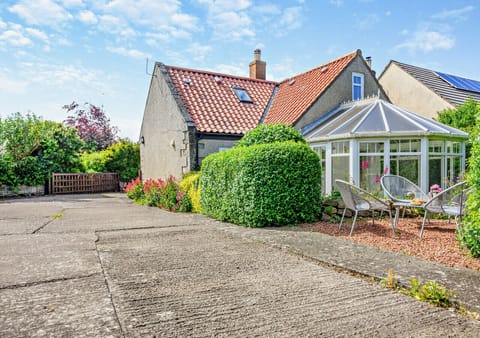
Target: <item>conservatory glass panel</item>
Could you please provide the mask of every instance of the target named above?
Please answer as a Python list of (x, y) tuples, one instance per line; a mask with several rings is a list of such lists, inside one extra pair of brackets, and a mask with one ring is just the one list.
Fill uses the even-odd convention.
[(348, 154), (350, 149), (349, 141), (342, 141), (338, 142), (332, 142), (332, 154)]
[(443, 165), (444, 156), (438, 155), (430, 155), (429, 158), (429, 169), (428, 167), (429, 173), (429, 187), (435, 184), (437, 184), (441, 186), (443, 186), (442, 172), (443, 172)]
[(384, 159), (382, 155), (370, 155), (366, 156), (360, 156), (360, 187), (374, 194), (380, 194), (381, 189), (380, 182), (380, 178), (383, 173), (384, 163)]
[(464, 179), (464, 174), (462, 171), (462, 157), (460, 156), (447, 156), (446, 160), (447, 162), (447, 181), (447, 185), (452, 185), (461, 181)]
[(420, 186), (420, 155), (395, 155), (390, 157), (390, 174), (402, 176), (408, 179), (414, 183)]
[(443, 153), (444, 149), (444, 141), (434, 140), (435, 141), (430, 140), (429, 143), (429, 152), (432, 153)]
[(316, 152), (318, 155), (320, 159), (321, 173), (321, 189), (322, 195), (324, 195), (326, 190), (326, 177), (325, 173), (326, 167), (326, 146), (317, 146), (313, 148)]
[(335, 183), (334, 183), (336, 179), (340, 179), (348, 182), (350, 181), (349, 164), (349, 157), (347, 156), (333, 156), (331, 157), (332, 167), (332, 181), (335, 186)]

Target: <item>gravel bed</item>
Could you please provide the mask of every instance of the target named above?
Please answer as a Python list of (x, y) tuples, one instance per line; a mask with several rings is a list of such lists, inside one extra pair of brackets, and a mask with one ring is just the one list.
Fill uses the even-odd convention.
[(298, 230), (319, 232), (333, 236), (344, 238), (356, 242), (378, 247), (386, 250), (398, 252), (451, 266), (456, 266), (463, 267), (480, 271), (480, 258), (469, 257), (467, 251), (461, 248), (456, 240), (455, 225), (453, 221), (449, 224), (447, 220), (439, 219), (432, 219), (426, 225), (423, 239), (418, 238), (422, 222), (422, 218), (406, 218), (400, 219), (396, 229), (396, 233), (394, 235), (388, 218), (378, 219), (376, 217), (374, 225), (371, 218), (363, 218), (357, 219), (353, 235), (349, 236), (351, 225), (351, 220), (347, 220), (339, 231), (338, 224), (324, 222), (320, 222), (300, 225)]

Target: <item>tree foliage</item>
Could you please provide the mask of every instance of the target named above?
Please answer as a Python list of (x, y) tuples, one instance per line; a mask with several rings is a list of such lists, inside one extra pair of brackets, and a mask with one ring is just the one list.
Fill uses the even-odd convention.
[(110, 125), (110, 120), (105, 113), (103, 109), (90, 103), (85, 103), (86, 109), (81, 107), (77, 102), (73, 101), (71, 104), (62, 106), (63, 108), (69, 115), (63, 123), (67, 126), (76, 128), (79, 136), (86, 143), (86, 150), (91, 151), (103, 150), (111, 145), (117, 140), (118, 128)]
[(82, 163), (85, 171), (90, 172), (119, 172), (120, 181), (127, 182), (137, 177), (140, 167), (140, 158), (139, 145), (130, 141), (127, 139), (122, 139), (118, 142), (113, 144), (106, 149), (95, 152), (82, 154)]
[(467, 176), (468, 185), (471, 187), (471, 191), (468, 197), (467, 206), (468, 211), (465, 217), (463, 226), (459, 229), (457, 237), (461, 244), (461, 245), (467, 248), (472, 256), (476, 257), (480, 257), (480, 113), (477, 113), (476, 122), (472, 131), (472, 145), (471, 154)]
[(65, 172), (78, 171), (80, 164), (79, 160), (80, 150), (83, 146), (83, 142), (78, 136), (76, 130), (65, 126), (60, 123), (49, 121), (44, 121), (39, 117), (33, 114), (22, 115), (21, 113), (15, 113), (0, 121), (0, 185), (16, 186), (20, 184), (31, 185), (43, 184), (50, 176), (52, 172)]
[[(452, 109), (448, 109), (438, 113), (438, 121), (449, 126), (459, 129), (466, 132), (472, 137), (476, 123), (476, 117), (480, 112), (480, 104), (471, 98), (468, 98), (463, 104), (456, 108)], [(469, 158), (472, 144), (471, 139), (466, 142), (467, 158)]]

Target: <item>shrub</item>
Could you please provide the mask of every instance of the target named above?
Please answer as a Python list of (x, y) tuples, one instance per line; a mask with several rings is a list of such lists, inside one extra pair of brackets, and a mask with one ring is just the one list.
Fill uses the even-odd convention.
[(140, 160), (139, 145), (128, 140), (123, 139), (118, 142), (110, 146), (106, 149), (100, 151), (82, 154), (82, 164), (86, 172), (119, 172), (119, 177), (121, 182), (128, 182), (136, 177), (140, 168)]
[(180, 183), (181, 190), (185, 192), (189, 197), (191, 201), (192, 207), (192, 212), (199, 213), (201, 212), (200, 197), (200, 172), (192, 172), (187, 174), (186, 174)]
[(138, 178), (128, 183), (125, 189), (128, 197), (138, 203), (161, 208), (166, 210), (173, 211), (187, 212), (191, 210), (191, 203), (189, 197), (180, 188), (174, 177), (171, 176), (167, 181), (160, 179), (157, 180), (149, 179), (143, 182)]
[(144, 191), (144, 184), (138, 176), (137, 178), (132, 180), (128, 183), (127, 184), (124, 190), (129, 198), (134, 200), (138, 202), (143, 200), (144, 196), (145, 198)]
[(464, 218), (464, 224), (457, 230), (457, 238), (462, 246), (467, 248), (473, 257), (480, 257), (480, 113), (477, 113), (475, 126), (472, 137), (473, 141), (471, 151), (471, 156), (469, 160), (469, 166), (467, 174), (467, 181), (472, 190), (468, 197), (467, 204), (467, 212)]
[(14, 187), (18, 185), (18, 180), (13, 168), (13, 165), (14, 161), (10, 157), (2, 155), (0, 155), (0, 186), (9, 186)]
[(254, 129), (247, 132), (237, 144), (238, 147), (243, 147), (250, 146), (256, 144), (272, 143), (277, 142), (293, 141), (307, 144), (301, 133), (294, 129), (286, 125), (280, 124), (263, 124), (258, 126)]
[(201, 202), (202, 212), (212, 217), (247, 226), (258, 227), (270, 225), (280, 225), (314, 221), (320, 215), (321, 175), (319, 158), (315, 152), (304, 142), (287, 141), (268, 144), (259, 144), (248, 147), (240, 147), (207, 156), (202, 163), (202, 173), (200, 182), (201, 190)]
[(407, 293), (417, 299), (425, 302), (429, 302), (437, 306), (444, 307), (451, 307), (451, 298), (455, 296), (455, 293), (451, 290), (449, 290), (445, 287), (435, 282), (431, 281), (422, 284), (422, 282), (412, 277), (409, 281), (411, 286), (411, 290)]

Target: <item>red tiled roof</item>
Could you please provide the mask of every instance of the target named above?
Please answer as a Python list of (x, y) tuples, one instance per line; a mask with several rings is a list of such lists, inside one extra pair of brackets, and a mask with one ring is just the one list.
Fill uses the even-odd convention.
[[(270, 81), (266, 81), (209, 72), (170, 66), (166, 66), (169, 75), (188, 112), (195, 124), (197, 131), (202, 132), (233, 134), (243, 134), (247, 131), (256, 127), (260, 121), (277, 83)], [(240, 102), (231, 87), (241, 87), (247, 91), (253, 103)], [(189, 84), (184, 80), (189, 78)]]
[(278, 91), (263, 123), (281, 123), (291, 125), (297, 121), (302, 115), (330, 85), (350, 62), (358, 55), (359, 51), (358, 50), (324, 64), (314, 69), (285, 80), (280, 83)]

